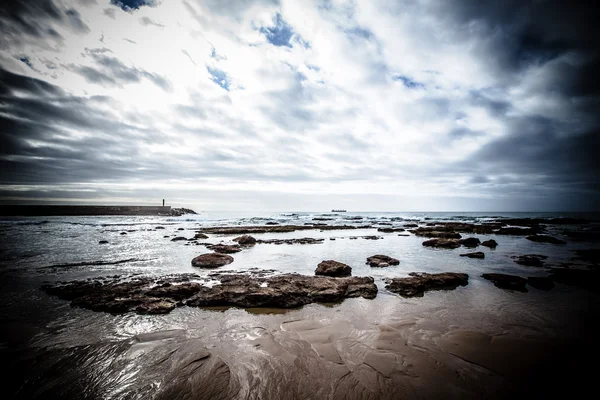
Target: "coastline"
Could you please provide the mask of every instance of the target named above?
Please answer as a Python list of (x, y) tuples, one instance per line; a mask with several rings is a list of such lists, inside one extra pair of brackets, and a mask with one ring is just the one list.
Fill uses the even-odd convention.
[(193, 210), (182, 208), (173, 208), (170, 206), (133, 206), (129, 205), (125, 206), (89, 205), (2, 205), (0, 208), (0, 216), (4, 217), (25, 216), (105, 216), (109, 215), (122, 216), (176, 216), (186, 214), (196, 214)]

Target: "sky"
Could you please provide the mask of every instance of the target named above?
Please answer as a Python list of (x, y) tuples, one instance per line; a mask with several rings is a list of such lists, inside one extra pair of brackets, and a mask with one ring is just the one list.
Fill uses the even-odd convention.
[(600, 211), (600, 79), (595, 79), (600, 67), (599, 11), (574, 1), (382, 0), (28, 0), (4, 0), (0, 6), (0, 204), (161, 204), (205, 210), (258, 211), (316, 211), (342, 208), (352, 211)]

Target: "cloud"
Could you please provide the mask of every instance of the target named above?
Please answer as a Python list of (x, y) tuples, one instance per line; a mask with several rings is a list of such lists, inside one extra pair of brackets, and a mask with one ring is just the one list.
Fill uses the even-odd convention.
[(594, 79), (598, 68), (600, 41), (594, 33), (598, 13), (578, 2), (560, 2), (550, 7), (539, 1), (480, 2), (476, 0), (436, 2), (421, 0), (390, 2), (384, 0), (322, 1), (112, 1), (108, 9), (105, 1), (42, 0), (27, 2), (8, 1), (0, 5), (0, 114), (2, 149), (0, 153), (0, 197), (42, 201), (46, 198), (80, 201), (94, 197), (134, 200), (152, 195), (152, 188), (160, 187), (162, 197), (177, 198), (199, 208), (256, 206), (306, 209), (310, 206), (332, 208), (328, 203), (352, 202), (345, 208), (489, 210), (594, 209), (600, 202), (599, 166), (590, 149), (598, 148), (600, 87)]

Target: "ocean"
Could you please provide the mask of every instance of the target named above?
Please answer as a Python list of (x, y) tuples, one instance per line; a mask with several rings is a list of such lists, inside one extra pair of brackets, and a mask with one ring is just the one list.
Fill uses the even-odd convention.
[[(303, 370), (304, 379), (282, 378), (281, 385), (270, 382), (267, 374), (287, 363), (300, 369), (300, 358), (319, 371), (331, 362), (358, 374), (368, 352), (386, 325), (394, 332), (407, 325), (402, 341), (410, 348), (406, 353), (393, 353), (393, 365), (402, 366), (401, 356), (408, 360), (416, 348), (451, 369), (478, 376), (484, 373), (441, 356), (441, 344), (454, 332), (474, 332), (491, 337), (512, 337), (524, 340), (555, 338), (562, 341), (579, 340), (591, 316), (600, 309), (600, 297), (590, 291), (559, 283), (547, 291), (529, 287), (526, 293), (500, 289), (480, 276), (484, 273), (501, 273), (526, 277), (547, 276), (551, 267), (593, 268), (576, 256), (578, 250), (599, 249), (596, 241), (570, 239), (565, 233), (575, 230), (599, 231), (599, 214), (522, 213), (292, 212), (265, 213), (206, 212), (178, 217), (16, 217), (0, 219), (0, 317), (3, 326), (0, 347), (4, 359), (8, 359), (16, 377), (6, 384), (16, 398), (161, 398), (165, 385), (164, 378), (147, 372), (152, 364), (143, 354), (158, 343), (199, 340), (203, 348), (227, 365), (229, 377), (237, 386), (221, 398), (279, 398), (290, 385), (299, 384), (312, 374)], [(178, 236), (191, 238), (205, 227), (260, 225), (269, 223), (283, 225), (314, 224), (368, 226), (372, 227), (347, 230), (305, 230), (251, 234), (257, 239), (290, 239), (307, 237), (325, 240), (316, 244), (261, 244), (232, 255), (235, 261), (219, 270), (247, 271), (253, 268), (271, 270), (270, 274), (291, 273), (313, 275), (318, 262), (331, 259), (350, 265), (354, 276), (372, 276), (379, 290), (376, 299), (351, 298), (336, 304), (311, 304), (292, 310), (179, 307), (165, 315), (112, 314), (71, 307), (69, 302), (49, 295), (40, 289), (44, 284), (111, 276), (157, 276), (192, 273), (206, 276), (213, 271), (194, 268), (190, 261), (199, 254), (210, 252), (201, 244), (170, 240)], [(409, 222), (423, 226), (434, 221), (481, 223), (508, 218), (560, 218), (585, 218), (591, 222), (585, 225), (548, 225), (545, 234), (567, 241), (564, 245), (533, 242), (520, 235), (463, 235), (498, 241), (496, 249), (477, 247), (486, 254), (483, 260), (458, 256), (466, 249), (434, 249), (422, 246), (425, 239), (406, 232), (378, 232), (376, 227), (401, 227)], [(460, 272), (469, 274), (469, 285), (449, 291), (429, 291), (422, 297), (404, 298), (384, 289), (386, 278), (405, 277), (412, 272)], [(401, 260), (398, 266), (374, 269), (365, 263), (367, 257), (381, 253)], [(544, 254), (547, 269), (516, 264), (515, 257), (527, 254)], [(477, 384), (462, 382), (466, 385), (448, 397), (468, 397), (482, 390)], [(208, 243), (230, 243), (236, 235), (209, 234)], [(371, 384), (382, 399), (392, 395), (385, 383), (375, 381)], [(287, 328), (297, 321), (313, 321), (315, 329)], [(315, 338), (306, 333), (318, 328), (330, 333)], [(151, 335), (147, 346), (132, 349), (145, 335)], [(335, 396), (327, 390), (316, 390), (311, 396)], [(494, 376), (481, 385), (492, 388), (499, 378)], [(425, 391), (425, 397), (435, 398), (436, 393)], [(369, 235), (378, 235), (378, 240), (364, 239)], [(417, 368), (412, 374), (426, 378)], [(337, 352), (332, 362), (329, 351)], [(340, 336), (339, 328), (348, 334)]]

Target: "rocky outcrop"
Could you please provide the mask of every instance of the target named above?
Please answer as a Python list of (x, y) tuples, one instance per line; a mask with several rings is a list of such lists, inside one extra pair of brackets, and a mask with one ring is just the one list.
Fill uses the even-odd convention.
[(230, 264), (234, 261), (233, 257), (225, 254), (217, 253), (208, 253), (195, 257), (192, 261), (192, 266), (202, 268), (215, 268)]
[(544, 255), (532, 254), (526, 254), (528, 255), (517, 256), (513, 256), (514, 262), (521, 265), (527, 266), (538, 267), (544, 267), (544, 261), (548, 257)]
[(470, 253), (460, 254), (461, 257), (475, 258), (480, 259), (484, 259), (485, 257), (485, 253), (481, 252), (472, 252)]
[(434, 238), (436, 239), (431, 239), (423, 242), (422, 245), (428, 247), (440, 248), (453, 249), (457, 248), (461, 246), (457, 239), (444, 239)]
[(338, 277), (351, 276), (352, 268), (346, 264), (332, 260), (326, 260), (319, 263), (315, 271), (315, 275), (321, 275), (325, 276)]
[(350, 297), (376, 298), (377, 289), (372, 277), (351, 277), (339, 278), (291, 274), (268, 277), (257, 277), (239, 274), (233, 275), (222, 274), (213, 276), (221, 284), (208, 287), (189, 281), (193, 279), (201, 279), (200, 276), (188, 275), (157, 277), (115, 277), (81, 281), (75, 281), (64, 284), (46, 285), (41, 288), (48, 293), (65, 300), (70, 300), (72, 305), (96, 311), (115, 313), (135, 312), (145, 314), (166, 314), (176, 307), (185, 305), (201, 307), (206, 306), (265, 307), (292, 308), (315, 302), (338, 302)]
[(480, 244), (480, 240), (478, 238), (472, 237), (468, 237), (470, 238), (461, 239), (457, 242), (460, 244), (466, 247), (476, 247)]
[(255, 238), (249, 235), (243, 235), (233, 239), (233, 241), (238, 243), (239, 245), (244, 246), (251, 246), (255, 245), (257, 241), (256, 240)]
[(417, 236), (424, 237), (432, 238), (451, 239), (459, 239), (463, 236), (461, 234), (456, 232), (443, 230), (437, 230), (439, 227), (430, 228), (426, 227), (423, 227), (410, 231)]
[(188, 238), (181, 236), (177, 236), (179, 237), (176, 237), (170, 240), (173, 241), (187, 241), (188, 239)]
[(215, 244), (211, 244), (213, 245), (206, 245), (207, 248), (216, 252), (216, 253), (229, 254), (240, 252), (243, 249), (238, 245), (237, 245)]
[(391, 265), (399, 265), (400, 261), (399, 260), (386, 255), (373, 255), (375, 256), (368, 257), (366, 261), (366, 264), (370, 265), (372, 267), (387, 267)]
[(195, 233), (194, 239), (205, 239), (209, 238), (208, 235), (204, 234), (200, 232), (196, 232), (196, 235)]
[(528, 291), (526, 287), (527, 280), (521, 277), (513, 275), (497, 273), (489, 273), (481, 275), (483, 278), (491, 281), (495, 286), (499, 288), (517, 291), (522, 292), (526, 292)]
[(173, 216), (180, 216), (188, 214), (197, 214), (196, 212), (190, 209), (184, 208), (171, 208), (170, 211), (170, 215)]
[(410, 277), (404, 278), (397, 278), (387, 279), (385, 288), (391, 292), (399, 294), (404, 297), (408, 297), (423, 296), (424, 292), (431, 290), (450, 289), (455, 289), (459, 286), (464, 286), (468, 284), (468, 275), (463, 273), (454, 273), (448, 272), (435, 274), (421, 273), (413, 273), (409, 273)]
[(324, 239), (320, 239), (310, 238), (305, 238), (283, 239), (260, 239), (256, 240), (256, 243), (263, 244), (274, 244), (278, 245), (285, 244), (318, 244), (323, 243)]
[(404, 228), (418, 228), (419, 225), (415, 223), (406, 223), (405, 225), (404, 223)]
[(381, 227), (383, 228), (378, 228), (377, 231), (385, 233), (399, 232), (403, 232), (406, 230), (403, 228), (399, 228), (385, 227)]
[(491, 248), (496, 248), (498, 244), (495, 240), (491, 239), (484, 241), (480, 244), (483, 246)]
[(533, 235), (531, 236), (527, 236), (526, 239), (535, 242), (543, 243), (558, 244), (566, 244), (566, 242), (564, 241), (551, 236), (543, 235)]

